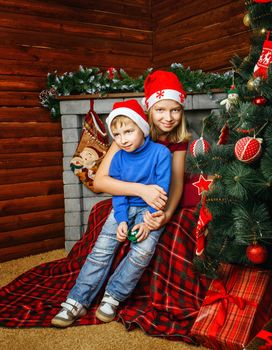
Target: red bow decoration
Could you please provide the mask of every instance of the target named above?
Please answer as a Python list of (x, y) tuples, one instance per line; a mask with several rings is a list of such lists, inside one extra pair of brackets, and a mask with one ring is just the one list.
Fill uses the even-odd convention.
[(259, 350), (271, 350), (272, 348), (272, 333), (268, 331), (264, 330), (262, 330), (257, 334), (257, 338), (260, 338), (266, 341), (265, 345), (259, 346)]
[(212, 219), (212, 215), (211, 213), (206, 206), (206, 196), (202, 196), (202, 206), (199, 213), (199, 216), (197, 224), (195, 233), (196, 235), (196, 255), (201, 255), (203, 252), (205, 248), (205, 242), (207, 233), (206, 230), (208, 224)]
[(228, 286), (226, 289), (225, 287), (220, 279), (213, 280), (212, 285), (213, 290), (209, 290), (204, 300), (202, 305), (204, 306), (219, 302), (219, 306), (218, 311), (210, 331), (209, 334), (211, 336), (215, 336), (220, 328), (224, 325), (226, 319), (229, 302), (234, 303), (238, 306), (238, 308), (243, 310), (247, 304), (256, 305), (255, 303), (246, 300), (241, 297), (236, 296), (229, 294), (231, 291), (237, 279), (237, 272), (233, 272), (228, 282)]

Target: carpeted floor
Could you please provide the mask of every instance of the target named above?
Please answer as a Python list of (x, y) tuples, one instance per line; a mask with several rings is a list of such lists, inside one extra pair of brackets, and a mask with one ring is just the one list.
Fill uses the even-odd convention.
[[(164, 339), (147, 336), (140, 329), (129, 332), (125, 330), (122, 324), (117, 322), (112, 322), (108, 324), (74, 327), (70, 327), (66, 329), (42, 328), (13, 329), (7, 328), (0, 328), (0, 346), (1, 350), (72, 350), (155, 350), (204, 350), (207, 348), (191, 346), (185, 343), (171, 341)], [(66, 256), (65, 250), (57, 250), (46, 253), (32, 256), (7, 262), (0, 264), (0, 286), (4, 286), (20, 274), (39, 264), (49, 261), (62, 258)]]

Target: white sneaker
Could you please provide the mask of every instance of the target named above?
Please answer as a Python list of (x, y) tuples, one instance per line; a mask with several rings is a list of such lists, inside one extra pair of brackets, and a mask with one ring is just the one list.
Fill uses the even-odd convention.
[(96, 311), (96, 317), (100, 320), (104, 322), (109, 322), (113, 320), (115, 318), (116, 314), (117, 308), (119, 305), (119, 301), (118, 301), (111, 296), (106, 292), (107, 293), (105, 293), (100, 305)]
[(87, 314), (87, 310), (83, 305), (76, 301), (70, 298), (69, 297), (66, 301), (61, 304), (62, 308), (60, 312), (51, 320), (51, 324), (54, 326), (63, 328), (67, 327), (72, 324), (79, 318), (86, 315)]

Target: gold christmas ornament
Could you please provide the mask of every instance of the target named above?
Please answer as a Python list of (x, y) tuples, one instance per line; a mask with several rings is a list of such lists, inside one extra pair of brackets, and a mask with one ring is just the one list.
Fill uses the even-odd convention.
[(248, 79), (247, 86), (248, 90), (253, 91), (255, 87), (254, 84), (254, 80), (252, 77), (249, 81)]
[(267, 29), (265, 28), (261, 28), (259, 32), (261, 33), (259, 34), (263, 36), (267, 34)]
[(247, 12), (243, 18), (243, 24), (248, 27), (250, 26), (250, 18), (248, 13)]

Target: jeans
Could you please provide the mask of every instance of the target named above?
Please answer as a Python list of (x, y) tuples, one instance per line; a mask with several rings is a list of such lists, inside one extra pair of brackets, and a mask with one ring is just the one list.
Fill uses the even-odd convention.
[[(86, 307), (89, 307), (102, 286), (109, 272), (113, 260), (120, 243), (116, 238), (116, 234), (118, 225), (114, 217), (112, 210), (104, 225), (91, 253), (87, 257), (85, 262), (81, 269), (75, 284), (71, 290), (67, 298), (71, 298), (77, 301)], [(131, 294), (144, 271), (149, 264), (152, 257), (155, 251), (156, 246), (163, 228), (158, 229), (160, 230), (151, 231), (146, 239), (137, 243), (131, 243), (129, 252), (123, 259), (110, 278), (106, 287), (106, 292), (110, 294), (113, 298), (119, 301), (123, 301)], [(129, 228), (134, 226), (135, 224), (143, 222), (143, 216), (148, 207), (130, 207), (129, 212), (129, 220), (128, 224)]]

